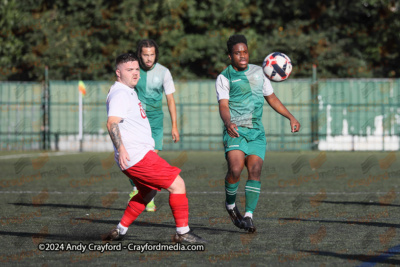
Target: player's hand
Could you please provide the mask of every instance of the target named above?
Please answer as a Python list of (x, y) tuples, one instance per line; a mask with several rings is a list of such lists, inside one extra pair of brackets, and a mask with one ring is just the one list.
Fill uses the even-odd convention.
[(295, 133), (293, 132), (298, 132), (300, 129), (300, 123), (293, 117), (291, 120), (290, 118), (291, 132)]
[(225, 126), (229, 135), (230, 136), (234, 138), (239, 137), (239, 133), (236, 131), (238, 131), (238, 127), (237, 125), (233, 123), (228, 123), (230, 124), (226, 125)]
[(119, 164), (123, 170), (127, 169), (128, 167), (128, 161), (130, 161), (130, 159), (129, 155), (126, 150), (124, 146), (121, 146), (119, 152)]
[(178, 129), (175, 127), (173, 127), (171, 132), (173, 141), (175, 142), (173, 143), (177, 143), (180, 139), (180, 137)]

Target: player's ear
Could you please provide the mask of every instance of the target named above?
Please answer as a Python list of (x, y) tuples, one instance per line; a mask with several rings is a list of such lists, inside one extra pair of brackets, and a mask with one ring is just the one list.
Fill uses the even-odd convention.
[(232, 61), (232, 59), (231, 54), (228, 54), (229, 60)]
[(120, 70), (118, 69), (116, 69), (116, 74), (119, 79), (120, 77)]

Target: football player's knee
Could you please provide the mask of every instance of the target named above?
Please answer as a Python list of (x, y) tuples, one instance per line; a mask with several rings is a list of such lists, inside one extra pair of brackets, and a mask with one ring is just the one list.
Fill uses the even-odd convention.
[(253, 178), (259, 179), (261, 175), (262, 165), (254, 164), (256, 165), (254, 165), (250, 168), (249, 169), (249, 176)]
[(183, 179), (183, 178), (178, 175), (177, 179), (176, 177), (178, 187), (180, 188), (178, 189), (183, 189), (184, 191), (185, 187), (185, 183)]
[(185, 193), (186, 191), (185, 187), (185, 183), (183, 179), (178, 175), (177, 177), (171, 185), (167, 190), (171, 193)]
[(241, 177), (240, 176), (243, 168), (244, 167), (238, 166), (230, 166), (229, 171), (230, 175), (234, 178), (236, 179)]

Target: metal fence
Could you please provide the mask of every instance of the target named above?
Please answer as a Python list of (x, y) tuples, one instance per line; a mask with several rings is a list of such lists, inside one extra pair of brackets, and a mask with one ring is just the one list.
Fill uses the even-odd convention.
[[(314, 83), (310, 80), (296, 80), (292, 79), (281, 83), (273, 83), (275, 93), (300, 122), (302, 126), (301, 131), (295, 134), (291, 133), (289, 121), (278, 114), (265, 103), (263, 119), (269, 150), (399, 150), (400, 142), (400, 79), (362, 79), (320, 80)], [(50, 81), (48, 86), (44, 83), (0, 82), (0, 138), (1, 150), (42, 150), (79, 151), (80, 145), (78, 137), (78, 81)], [(222, 150), (222, 122), (220, 118), (213, 79), (205, 81), (186, 81), (176, 82), (176, 91), (174, 95), (177, 107), (179, 129), (182, 140), (178, 143), (173, 143), (170, 135), (171, 123), (167, 106), (164, 97), (164, 150)], [(83, 138), (82, 147), (83, 151), (112, 151), (112, 144), (106, 128), (107, 115), (105, 102), (108, 91), (113, 82), (104, 82), (84, 81), (88, 93), (83, 99)]]

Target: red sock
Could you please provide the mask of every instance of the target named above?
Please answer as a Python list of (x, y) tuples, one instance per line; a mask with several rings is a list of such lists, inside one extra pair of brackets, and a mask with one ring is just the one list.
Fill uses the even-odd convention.
[(146, 204), (142, 198), (140, 193), (137, 193), (131, 200), (128, 205), (120, 222), (122, 226), (127, 227), (129, 227), (132, 223), (144, 210), (146, 206)]
[(169, 199), (169, 203), (175, 220), (176, 226), (177, 227), (183, 227), (188, 226), (188, 221), (189, 209), (188, 200), (186, 196), (186, 194), (170, 194)]

